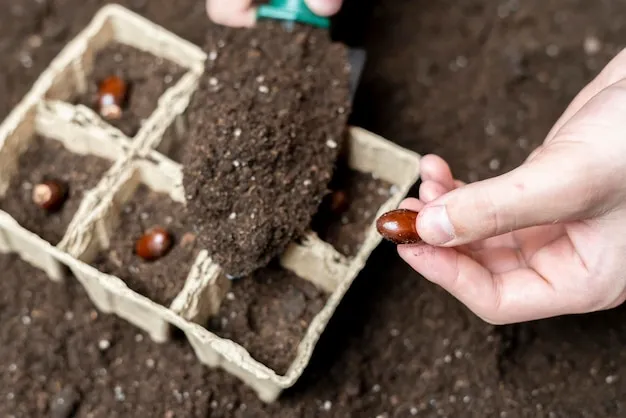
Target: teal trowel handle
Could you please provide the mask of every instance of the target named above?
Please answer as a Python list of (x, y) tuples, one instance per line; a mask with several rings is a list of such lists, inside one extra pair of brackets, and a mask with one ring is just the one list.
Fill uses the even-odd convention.
[(307, 6), (304, 0), (271, 0), (268, 4), (259, 6), (257, 12), (257, 18), (262, 18), (282, 20), (294, 22), (299, 22), (323, 28), (327, 28), (331, 25), (329, 19), (314, 14)]

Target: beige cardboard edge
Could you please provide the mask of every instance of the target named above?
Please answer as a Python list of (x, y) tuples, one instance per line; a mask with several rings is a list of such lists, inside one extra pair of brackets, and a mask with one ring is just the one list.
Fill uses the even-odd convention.
[(21, 227), (11, 216), (0, 210), (0, 253), (16, 253), (26, 262), (46, 272), (49, 278), (53, 281), (57, 282), (62, 281), (65, 277), (64, 269), (57, 259), (51, 255), (55, 249), (52, 245), (35, 234)]
[(177, 122), (181, 119), (190, 102), (192, 96), (198, 84), (201, 73), (189, 72), (182, 77), (176, 85), (168, 89), (159, 100), (157, 108), (145, 123), (137, 134), (136, 139), (136, 145), (138, 149), (150, 149), (157, 150), (166, 156), (171, 146), (172, 138), (166, 138), (166, 132), (171, 127), (178, 129), (177, 136), (183, 136), (184, 132)]

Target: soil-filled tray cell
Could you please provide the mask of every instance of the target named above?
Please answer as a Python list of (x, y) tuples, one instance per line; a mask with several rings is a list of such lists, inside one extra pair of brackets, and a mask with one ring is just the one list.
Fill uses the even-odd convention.
[(393, 194), (397, 192), (397, 187), (381, 179), (377, 178), (372, 174), (350, 169), (347, 165), (342, 163), (338, 168), (329, 186), (330, 192), (325, 198), (312, 222), (312, 228), (322, 240), (326, 241), (342, 254), (348, 257), (356, 256), (365, 239), (365, 236), (375, 219), (377, 211)]
[[(27, 148), (19, 157), (17, 171), (13, 176), (4, 196), (0, 197), (0, 209), (10, 214), (20, 225), (55, 245), (61, 241), (68, 227), (79, 207), (85, 193), (96, 186), (104, 174), (113, 165), (112, 161), (91, 155), (83, 155), (75, 154), (66, 149), (62, 142), (36, 134), (32, 139)], [(38, 183), (49, 180), (55, 180), (67, 190), (65, 202), (59, 208), (53, 211), (47, 211), (36, 205), (33, 201), (33, 189)]]
[(163, 58), (155, 56), (149, 53), (118, 42), (113, 42), (102, 49), (95, 55), (92, 72), (87, 75), (87, 92), (73, 100), (91, 108), (97, 113), (101, 110), (98, 102), (100, 82), (112, 76), (119, 77), (127, 87), (121, 106), (122, 115), (118, 118), (102, 117), (109, 123), (119, 129), (129, 137), (133, 137), (156, 108), (160, 97), (168, 88), (174, 86), (185, 72), (184, 68)]
[(312, 320), (323, 308), (328, 295), (306, 280), (272, 262), (269, 266), (259, 269), (250, 275), (233, 281), (231, 288), (222, 302), (218, 314), (210, 319), (208, 328), (220, 337), (232, 340), (245, 348), (253, 358), (271, 368), (280, 374), (284, 374), (296, 356), (298, 346), (302, 340)]
[[(164, 306), (168, 306), (183, 288), (188, 274), (198, 252), (195, 237), (185, 225), (185, 221), (181, 217), (184, 212), (184, 204), (174, 201), (167, 193), (157, 193), (141, 183), (131, 197), (121, 208), (119, 223), (111, 235), (109, 248), (99, 252), (91, 264), (102, 272), (119, 277), (133, 290)], [(164, 228), (170, 235), (172, 240), (171, 249), (158, 259), (148, 261), (136, 254), (136, 241), (154, 226)]]

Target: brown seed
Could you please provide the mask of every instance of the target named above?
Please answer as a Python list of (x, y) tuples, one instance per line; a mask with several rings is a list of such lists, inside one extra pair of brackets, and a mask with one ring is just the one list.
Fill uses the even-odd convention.
[(104, 79), (98, 86), (98, 104), (100, 115), (107, 119), (120, 119), (122, 112), (122, 103), (124, 102), (127, 91), (127, 84), (119, 77), (115, 76), (111, 76)]
[(49, 212), (56, 211), (62, 206), (66, 199), (67, 195), (67, 187), (59, 181), (53, 180), (48, 180), (34, 186), (32, 190), (32, 201), (41, 208)]
[(386, 239), (396, 244), (415, 244), (422, 241), (416, 229), (416, 221), (418, 212), (402, 209), (398, 209), (386, 213), (380, 216), (376, 222), (376, 226), (379, 233)]
[(135, 250), (136, 254), (146, 260), (151, 261), (155, 260), (163, 256), (168, 252), (172, 245), (172, 239), (170, 234), (162, 227), (154, 227), (150, 229), (141, 237), (136, 241)]
[(342, 213), (346, 211), (349, 205), (349, 201), (346, 193), (341, 190), (337, 190), (331, 194), (330, 203), (330, 207), (331, 211), (338, 214)]

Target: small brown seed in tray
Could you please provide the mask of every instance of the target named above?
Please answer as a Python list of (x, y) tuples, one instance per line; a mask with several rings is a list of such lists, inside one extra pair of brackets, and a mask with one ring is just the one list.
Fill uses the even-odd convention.
[(148, 261), (155, 260), (164, 256), (168, 252), (172, 245), (172, 238), (168, 231), (159, 226), (157, 226), (150, 229), (141, 237), (137, 240), (135, 250), (139, 256)]
[(127, 84), (122, 78), (115, 76), (109, 76), (100, 82), (98, 88), (98, 108), (101, 116), (107, 119), (119, 119), (122, 114), (122, 106), (125, 100), (127, 91)]
[(47, 180), (38, 184), (33, 187), (32, 198), (33, 201), (36, 205), (49, 212), (54, 212), (61, 208), (67, 197), (68, 193), (68, 187), (63, 182), (56, 180)]

